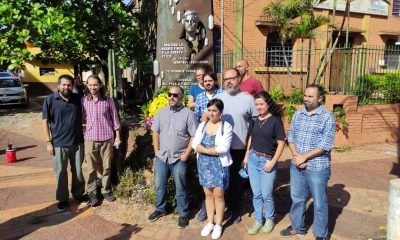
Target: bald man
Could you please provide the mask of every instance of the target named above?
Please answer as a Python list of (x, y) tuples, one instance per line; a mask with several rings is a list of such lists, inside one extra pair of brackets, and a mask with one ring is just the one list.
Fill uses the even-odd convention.
[(257, 93), (262, 91), (264, 90), (262, 85), (260, 81), (254, 77), (249, 75), (249, 64), (247, 60), (240, 59), (236, 64), (236, 68), (239, 72), (241, 77), (240, 89), (242, 92), (246, 92), (250, 94), (254, 97)]

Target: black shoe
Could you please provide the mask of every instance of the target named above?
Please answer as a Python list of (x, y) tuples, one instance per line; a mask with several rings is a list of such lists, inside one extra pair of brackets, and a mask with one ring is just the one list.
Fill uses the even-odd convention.
[(178, 224), (178, 228), (182, 229), (186, 227), (186, 225), (187, 227), (189, 223), (189, 219), (186, 217), (179, 217)]
[(149, 215), (148, 220), (152, 222), (156, 221), (157, 220), (161, 217), (166, 215), (166, 213), (165, 212), (161, 212), (156, 210), (157, 211), (155, 211), (151, 214)]
[(196, 219), (201, 222), (204, 222), (207, 218), (207, 214), (206, 209), (202, 207), (197, 213), (196, 215)]
[(103, 195), (104, 199), (108, 201), (108, 202), (112, 202), (116, 200), (116, 198), (110, 193), (106, 193), (104, 194)]
[(57, 210), (58, 212), (62, 212), (66, 211), (66, 210), (68, 206), (68, 202), (66, 201), (62, 202), (58, 202), (57, 206)]
[(305, 233), (300, 233), (293, 229), (292, 226), (290, 226), (285, 229), (281, 230), (280, 235), (284, 237), (289, 237), (298, 235), (301, 236), (305, 236)]
[(99, 203), (99, 198), (98, 200), (97, 195), (96, 193), (92, 193), (88, 195), (90, 196), (89, 197), (90, 199), (88, 203), (89, 206), (94, 207), (98, 205)]
[(327, 240), (327, 238), (320, 237), (316, 237), (315, 240)]
[(80, 203), (90, 204), (89, 203), (89, 198), (87, 194), (84, 194), (78, 197), (74, 197), (74, 199)]

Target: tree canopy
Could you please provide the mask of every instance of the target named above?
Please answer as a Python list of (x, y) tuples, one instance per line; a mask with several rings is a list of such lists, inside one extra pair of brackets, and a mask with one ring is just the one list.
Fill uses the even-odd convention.
[[(10, 70), (24, 67), (25, 62), (34, 58), (34, 57), (46, 62), (57, 62), (68, 61), (74, 64), (81, 64), (94, 63), (106, 65), (108, 50), (113, 48), (118, 58), (118, 66), (123, 67), (129, 66), (134, 59), (141, 60), (147, 57), (139, 29), (135, 24), (134, 17), (128, 8), (119, 0), (88, 0), (84, 1), (72, 0), (68, 1), (24, 0), (0, 0), (0, 68)], [(41, 51), (38, 55), (34, 56), (28, 51), (28, 46), (40, 47)]]

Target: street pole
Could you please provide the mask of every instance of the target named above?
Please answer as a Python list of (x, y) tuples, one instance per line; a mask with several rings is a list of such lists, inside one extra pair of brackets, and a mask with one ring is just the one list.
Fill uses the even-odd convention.
[[(221, 47), (220, 52), (221, 66), (221, 74), (223, 74), (224, 58), (224, 0), (221, 0)], [(220, 85), (221, 87), (222, 85), (222, 79)]]

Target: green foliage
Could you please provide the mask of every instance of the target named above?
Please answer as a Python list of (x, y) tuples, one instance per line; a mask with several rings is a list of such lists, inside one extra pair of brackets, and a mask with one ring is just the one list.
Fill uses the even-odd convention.
[(120, 178), (120, 182), (114, 190), (114, 194), (118, 197), (128, 198), (134, 196), (137, 190), (143, 189), (143, 186), (147, 185), (146, 184), (146, 180), (143, 174), (143, 171), (133, 171), (129, 168), (126, 168)]
[(374, 75), (370, 74), (357, 78), (353, 92), (356, 95), (360, 97), (359, 101), (363, 103), (387, 102), (388, 103), (400, 103), (400, 73), (389, 73), (382, 75)]
[(89, 64), (99, 64), (106, 65), (108, 49), (114, 49), (118, 58), (118, 66), (123, 67), (129, 66), (134, 58), (140, 61), (147, 59), (139, 31), (135, 24), (135, 20), (130, 10), (124, 7), (120, 0), (99, 1), (95, 0), (83, 1), (50, 1), (42, 0), (38, 1), (18, 0), (0, 0), (0, 68), (6, 68), (10, 69), (23, 68), (26, 61), (34, 58), (27, 48), (27, 44), (41, 48), (41, 53), (34, 57), (46, 62), (57, 62), (68, 61), (72, 63)]
[(287, 102), (284, 106), (284, 114), (286, 118), (287, 119), (289, 124), (291, 123), (293, 116), (296, 111), (297, 110), (295, 105), (288, 103)]
[(264, 13), (270, 17), (275, 24), (279, 30), (280, 35), (282, 42), (286, 42), (287, 39), (296, 37), (303, 38), (314, 38), (313, 30), (325, 24), (329, 23), (329, 18), (324, 16), (315, 16), (313, 9), (315, 5), (323, 1), (321, 0), (283, 0), (281, 1), (273, 1), (267, 4), (264, 9)]
[(301, 89), (292, 89), (292, 91), (287, 99), (288, 103), (293, 104), (301, 104), (303, 103), (304, 93)]
[(281, 84), (277, 84), (276, 86), (269, 91), (269, 93), (272, 99), (276, 102), (281, 102), (284, 98), (285, 96), (283, 92), (282, 93), (282, 88)]
[(351, 147), (349, 146), (344, 146), (340, 147), (334, 147), (333, 150), (334, 152), (341, 153), (351, 151)]
[(348, 122), (343, 107), (335, 107), (333, 111), (333, 114), (336, 119), (337, 119), (340, 124), (342, 128), (347, 129), (348, 127)]

